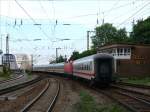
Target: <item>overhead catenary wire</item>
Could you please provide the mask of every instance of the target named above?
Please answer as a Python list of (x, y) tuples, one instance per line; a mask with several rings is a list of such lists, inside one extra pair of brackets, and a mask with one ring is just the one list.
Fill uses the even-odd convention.
[(45, 14), (45, 15), (48, 19), (49, 17), (43, 5), (42, 4), (42, 0), (39, 0), (39, 3), (42, 10)]
[[(116, 7), (102, 11), (102, 13), (109, 13), (113, 11), (121, 8), (126, 7), (129, 5), (133, 4), (134, 2), (132, 0), (132, 2), (121, 5), (120, 5), (117, 7)], [(71, 19), (83, 17), (90, 16), (94, 16), (98, 14), (96, 13), (91, 13), (89, 14), (79, 15), (77, 16), (67, 17), (64, 19)]]
[(117, 0), (112, 6), (109, 10), (109, 12), (108, 11), (107, 16), (111, 10), (112, 11), (115, 7), (119, 4), (120, 0)]
[(150, 4), (150, 2), (149, 2), (144, 5), (139, 9), (135, 12), (129, 17), (122, 22), (117, 26), (119, 26), (125, 23), (130, 19), (133, 17), (139, 12), (143, 9)]
[[(137, 10), (134, 8), (132, 9), (125, 10), (125, 12), (123, 13), (120, 14), (122, 15), (118, 15), (111, 19), (111, 21), (116, 21), (114, 20), (119, 19), (123, 17), (123, 16), (127, 16), (124, 14), (127, 14), (129, 12)], [(140, 4), (136, 7), (140, 7), (142, 5)], [(134, 9), (135, 9), (136, 10), (134, 10)]]
[[(25, 7), (21, 7), (23, 6), (16, 0), (15, 1), (17, 4), (25, 13), (33, 22), (34, 24), (38, 24), (37, 23), (34, 19), (24, 8)], [(39, 28), (46, 37), (49, 38), (49, 37), (43, 29), (39, 26), (38, 25)]]

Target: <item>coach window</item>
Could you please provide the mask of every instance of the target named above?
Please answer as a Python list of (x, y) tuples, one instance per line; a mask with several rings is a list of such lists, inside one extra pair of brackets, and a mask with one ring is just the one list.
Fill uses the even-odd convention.
[(88, 64), (88, 70), (90, 70), (90, 64)]
[(87, 71), (89, 68), (88, 63), (86, 66), (87, 66)]
[(86, 70), (88, 70), (88, 64), (86, 64)]
[(86, 69), (86, 65), (83, 65), (83, 70), (85, 70)]
[(89, 63), (89, 72), (91, 69), (91, 67)]
[(89, 64), (87, 64), (87, 69), (89, 72)]
[(91, 64), (89, 64), (89, 70), (91, 70)]

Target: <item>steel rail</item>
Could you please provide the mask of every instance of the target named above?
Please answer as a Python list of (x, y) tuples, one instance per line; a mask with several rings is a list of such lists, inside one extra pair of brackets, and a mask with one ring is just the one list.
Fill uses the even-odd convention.
[[(125, 93), (120, 89), (118, 89), (122, 91), (119, 91), (111, 89), (106, 90), (102, 90), (95, 88), (93, 89), (101, 93), (102, 93), (110, 98), (116, 102), (120, 104), (131, 111), (136, 112), (150, 112), (150, 101), (148, 101), (145, 99), (140, 98), (134, 95), (130, 95), (126, 93)], [(129, 91), (125, 91), (126, 92), (130, 92)]]
[(11, 78), (4, 80), (0, 81), (0, 84), (12, 81), (18, 79), (19, 79), (25, 75), (19, 75), (21, 76)]
[(60, 90), (60, 83), (58, 81), (58, 85), (56, 94), (53, 99), (52, 102), (51, 102), (49, 107), (46, 112), (52, 112), (53, 109), (57, 99), (58, 99), (59, 94)]
[[(132, 93), (139, 94), (139, 95), (144, 95), (144, 96), (147, 96), (150, 97), (150, 94), (147, 94), (143, 92), (140, 92), (140, 91), (135, 91), (135, 90), (127, 89), (127, 88), (120, 87), (119, 85), (110, 85), (111, 88), (121, 89), (121, 90), (127, 91)], [(145, 89), (145, 88), (138, 88), (138, 89)], [(131, 87), (133, 87), (131, 86)], [(147, 89), (147, 88), (146, 89)]]
[(121, 85), (134, 87), (146, 89), (150, 89), (150, 86), (146, 85), (135, 84), (124, 82), (117, 82), (119, 83), (115, 83)]
[[(25, 112), (29, 110), (34, 104), (35, 103), (41, 98), (48, 89), (50, 84), (49, 81), (48, 83), (44, 89), (40, 92), (38, 96), (37, 96), (24, 107), (20, 112)], [(55, 96), (54, 95), (53, 99), (48, 107), (49, 108), (45, 111), (47, 112), (51, 112), (53, 109), (59, 94), (60, 90), (60, 83), (58, 82), (57, 90)]]
[(47, 90), (49, 87), (50, 83), (48, 82), (45, 87), (38, 95), (39, 96), (37, 96), (32, 100), (22, 109), (21, 110), (20, 112), (24, 112), (28, 111), (31, 106), (38, 100), (39, 100), (42, 95), (44, 95), (44, 94)]
[(0, 90), (0, 95), (1, 95), (12, 92), (14, 91), (28, 86), (39, 81), (43, 79), (42, 77), (38, 76), (38, 77), (32, 80), (25, 82), (21, 84), (16, 85), (6, 88)]

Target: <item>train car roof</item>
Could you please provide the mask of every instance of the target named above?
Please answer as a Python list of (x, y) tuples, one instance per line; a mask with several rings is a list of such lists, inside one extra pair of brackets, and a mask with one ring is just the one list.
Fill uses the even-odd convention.
[(105, 53), (99, 53), (92, 55), (78, 59), (73, 62), (76, 63), (84, 61), (89, 61), (100, 58), (112, 58), (114, 57), (109, 54)]
[(64, 65), (64, 61), (63, 63), (57, 63), (44, 65), (35, 65), (32, 67), (46, 67), (59, 66), (63, 66)]

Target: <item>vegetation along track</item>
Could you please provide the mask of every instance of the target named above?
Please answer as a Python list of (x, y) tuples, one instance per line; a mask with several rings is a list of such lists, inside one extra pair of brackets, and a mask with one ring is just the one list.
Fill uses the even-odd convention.
[[(114, 100), (121, 104), (130, 110), (134, 112), (150, 112), (150, 95), (145, 92), (146, 91), (150, 91), (145, 89), (148, 89), (146, 88), (139, 87), (130, 86), (130, 87), (118, 85), (111, 85), (110, 88), (109, 88), (105, 90), (95, 89), (98, 91), (103, 93)], [(143, 91), (142, 93), (142, 89), (144, 89)]]
[(8, 82), (22, 78), (24, 75), (22, 74), (17, 76), (16, 74), (14, 77), (8, 79), (2, 80), (1, 79), (0, 84)]
[(22, 112), (30, 111), (33, 112), (38, 112), (36, 111), (45, 112), (51, 112), (53, 108), (59, 94), (60, 89), (60, 85), (58, 81), (53, 79), (49, 79), (47, 85), (37, 96), (24, 107), (21, 111)]

